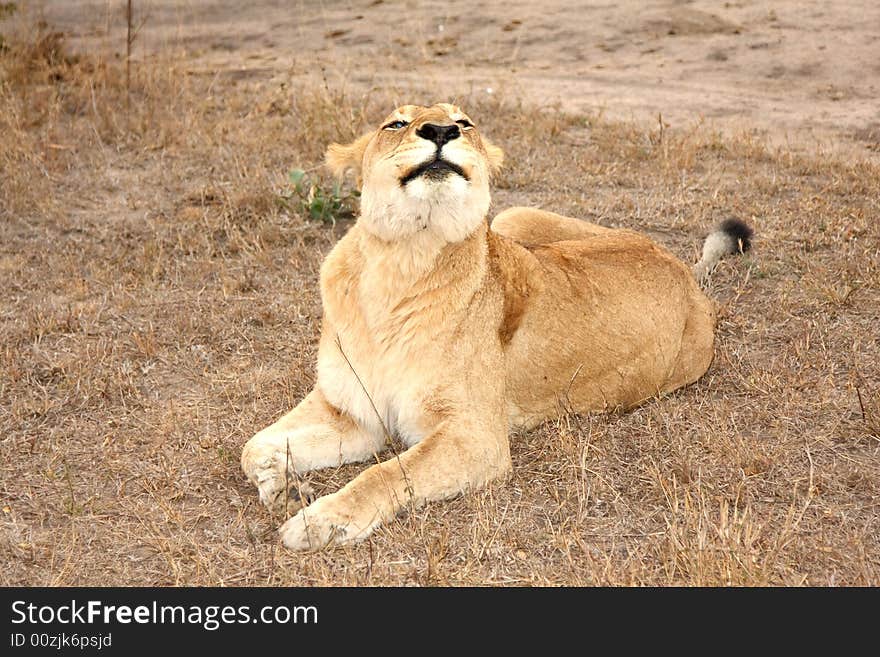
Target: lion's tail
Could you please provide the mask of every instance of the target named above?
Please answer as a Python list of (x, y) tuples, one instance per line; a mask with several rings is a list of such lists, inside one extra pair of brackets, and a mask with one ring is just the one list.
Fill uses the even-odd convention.
[(751, 240), (754, 230), (744, 222), (735, 218), (730, 218), (725, 220), (712, 232), (708, 235), (704, 242), (701, 259), (693, 266), (693, 272), (696, 279), (701, 285), (705, 284), (721, 259), (728, 255), (744, 253), (751, 248)]

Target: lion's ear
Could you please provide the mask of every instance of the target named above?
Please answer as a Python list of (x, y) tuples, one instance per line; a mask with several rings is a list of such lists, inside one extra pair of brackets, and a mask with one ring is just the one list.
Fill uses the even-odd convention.
[(504, 161), (504, 152), (500, 147), (496, 146), (483, 137), (483, 142), (489, 164), (491, 174), (494, 175), (498, 173), (501, 169)]
[(335, 176), (341, 177), (349, 170), (354, 170), (359, 184), (361, 178), (363, 157), (368, 144), (374, 133), (369, 133), (362, 136), (350, 144), (344, 145), (334, 143), (329, 146), (325, 155), (325, 164)]

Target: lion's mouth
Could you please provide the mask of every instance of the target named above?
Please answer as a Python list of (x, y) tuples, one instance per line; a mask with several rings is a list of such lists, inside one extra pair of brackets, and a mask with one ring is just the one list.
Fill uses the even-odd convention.
[(440, 157), (438, 153), (435, 157), (415, 167), (399, 180), (402, 187), (411, 181), (423, 175), (430, 179), (439, 180), (444, 178), (451, 174), (455, 174), (460, 176), (466, 180), (469, 180), (467, 175), (461, 167)]

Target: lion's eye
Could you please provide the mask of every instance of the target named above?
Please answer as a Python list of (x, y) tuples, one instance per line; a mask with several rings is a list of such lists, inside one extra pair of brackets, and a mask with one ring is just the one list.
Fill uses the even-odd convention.
[(455, 122), (459, 125), (460, 125), (463, 130), (467, 130), (472, 128), (474, 127), (472, 123), (468, 120), (466, 119), (460, 119)]
[(409, 121), (397, 120), (384, 125), (383, 128), (385, 130), (390, 130), (394, 131), (399, 130), (409, 125)]

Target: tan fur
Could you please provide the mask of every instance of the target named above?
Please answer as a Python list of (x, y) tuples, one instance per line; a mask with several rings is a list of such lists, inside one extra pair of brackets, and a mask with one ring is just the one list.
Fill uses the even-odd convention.
[[(370, 467), (336, 493), (320, 498), (280, 527), (284, 544), (295, 550), (359, 540), (406, 507), (448, 497), (505, 475), (511, 468), (508, 433), (512, 426), (533, 426), (564, 408), (585, 412), (625, 408), (699, 379), (713, 359), (713, 304), (701, 293), (688, 267), (651, 240), (630, 231), (609, 229), (539, 210), (518, 207), (502, 213), (488, 227), (489, 179), (502, 160), (499, 148), (487, 144), (458, 108), (447, 104), (430, 107), (405, 106), (395, 111), (380, 128), (347, 147), (331, 145), (326, 161), (337, 173), (353, 168), (363, 179), (362, 213), (358, 221), (327, 256), (320, 273), (324, 312), (315, 388), (293, 411), (248, 441), (241, 464), (268, 506), (285, 508), (286, 484), (309, 470), (375, 458), (393, 439), (403, 444), (397, 455)], [(454, 174), (402, 184), (403, 176), (435, 155), (436, 145), (417, 134), (425, 124), (450, 126), (462, 120), (460, 136), (442, 146), (442, 157), (460, 166), (468, 180)]]

